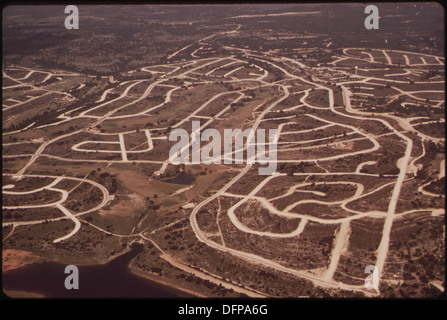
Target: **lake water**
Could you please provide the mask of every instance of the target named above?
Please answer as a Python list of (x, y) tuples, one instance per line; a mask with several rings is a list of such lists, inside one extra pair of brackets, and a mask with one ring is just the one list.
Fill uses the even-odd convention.
[(64, 273), (66, 265), (53, 262), (46, 262), (38, 264), (33, 264), (27, 267), (3, 273), (3, 289), (14, 291), (23, 291), (43, 294), (45, 297), (52, 298), (166, 298), (193, 297), (185, 293), (132, 274), (128, 267), (130, 262), (144, 247), (140, 244), (133, 244), (130, 251), (103, 265), (78, 266), (79, 272), (79, 289), (67, 290), (64, 285), (65, 278), (70, 275)]

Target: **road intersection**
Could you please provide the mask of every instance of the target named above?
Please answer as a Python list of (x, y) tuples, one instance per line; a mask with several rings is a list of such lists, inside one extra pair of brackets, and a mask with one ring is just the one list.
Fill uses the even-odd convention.
[[(441, 90), (404, 90), (396, 86), (411, 83), (404, 78), (410, 74), (418, 76), (417, 66), (444, 65), (444, 57), (393, 50), (393, 55), (399, 52), (406, 63), (403, 73), (390, 73), (383, 76), (356, 75), (337, 66), (350, 59), (393, 67), (397, 66), (388, 50), (368, 50), (364, 48), (344, 48), (344, 56), (336, 58), (330, 65), (318, 69), (337, 74), (338, 79), (329, 86), (316, 76), (309, 77), (292, 69), (291, 65), (310, 71), (305, 62), (235, 47), (226, 47), (232, 54), (214, 58), (197, 58), (209, 37), (198, 42), (201, 46), (191, 53), (191, 61), (175, 62), (174, 58), (192, 45), (191, 44), (175, 52), (167, 58), (173, 62), (160, 66), (146, 66), (137, 71), (157, 78), (151, 81), (132, 80), (119, 83), (115, 87), (104, 90), (94, 106), (81, 112), (74, 109), (60, 115), (58, 122), (40, 126), (41, 129), (81, 119), (94, 119), (92, 124), (45, 141), (31, 154), (3, 154), (8, 158), (29, 158), (24, 166), (15, 173), (3, 174), (17, 180), (29, 177), (48, 178), (54, 179), (49, 185), (22, 193), (14, 191), (14, 187), (3, 187), (3, 195), (31, 194), (42, 190), (61, 193), (60, 200), (33, 206), (2, 206), (6, 210), (54, 207), (61, 211), (61, 217), (45, 220), (49, 223), (64, 220), (71, 220), (75, 227), (65, 235), (52, 241), (59, 242), (68, 240), (82, 228), (81, 216), (107, 206), (112, 197), (104, 186), (86, 178), (30, 174), (38, 159), (44, 157), (61, 161), (124, 163), (149, 163), (160, 166), (157, 175), (163, 174), (170, 163), (169, 156), (163, 160), (129, 160), (129, 154), (158, 152), (153, 139), (166, 139), (167, 135), (153, 134), (168, 128), (141, 129), (146, 139), (143, 149), (131, 150), (126, 144), (125, 136), (138, 131), (99, 132), (94, 128), (106, 122), (153, 116), (154, 112), (170, 104), (173, 95), (200, 85), (207, 86), (218, 82), (241, 87), (212, 95), (188, 115), (171, 126), (176, 128), (199, 117), (204, 118), (199, 130), (203, 130), (226, 118), (234, 105), (246, 98), (250, 90), (276, 88), (279, 93), (267, 103), (263, 101), (252, 111), (251, 128), (255, 130), (269, 124), (278, 127), (278, 164), (315, 163), (325, 171), (308, 173), (293, 172), (293, 177), (325, 177), (327, 185), (343, 185), (355, 187), (353, 196), (331, 201), (325, 201), (326, 193), (306, 190), (310, 182), (290, 184), (284, 193), (276, 197), (268, 198), (257, 195), (272, 182), (288, 174), (278, 172), (267, 177), (244, 195), (228, 191), (253, 170), (253, 165), (246, 162), (236, 175), (221, 188), (195, 205), (189, 216), (191, 228), (199, 241), (216, 250), (228, 253), (236, 257), (308, 280), (318, 286), (356, 291), (372, 296), (379, 293), (366, 290), (363, 285), (354, 285), (334, 279), (341, 257), (350, 245), (351, 222), (368, 218), (379, 219), (384, 222), (374, 263), (379, 271), (381, 279), (386, 278), (382, 273), (386, 267), (394, 221), (398, 217), (419, 212), (439, 213), (440, 207), (398, 211), (397, 206), (404, 182), (414, 179), (411, 175), (417, 171), (417, 163), (425, 154), (424, 140), (444, 144), (444, 139), (429, 135), (417, 129), (433, 123), (428, 117), (424, 122), (413, 124), (411, 119), (384, 112), (378, 113), (360, 110), (351, 104), (356, 98), (368, 96), (368, 92), (353, 92), (353, 84), (368, 85), (361, 91), (384, 87), (383, 83), (392, 82), (391, 89), (397, 92), (387, 98), (407, 97), (413, 101), (424, 101), (417, 93), (441, 93)], [(320, 274), (291, 268), (271, 259), (232, 247), (226, 243), (219, 221), (219, 216), (225, 213), (238, 232), (272, 238), (293, 238), (298, 240), (309, 222), (337, 225), (328, 265)], [(296, 229), (288, 233), (254, 230), (241, 222), (236, 215), (238, 208), (252, 200), (275, 216), (301, 220)], [(363, 169), (377, 164), (376, 153), (384, 148), (380, 140), (385, 136), (392, 137), (404, 146), (404, 152), (395, 160), (398, 173), (386, 175), (387, 181), (367, 191), (365, 185), (352, 178), (380, 178), (379, 173), (368, 173)], [(81, 181), (101, 190), (102, 200), (92, 209), (75, 213), (65, 207), (64, 203), (70, 194), (56, 185), (63, 180)], [(48, 147), (63, 139), (74, 137), (82, 133), (93, 133), (99, 140), (84, 140), (70, 145), (72, 153), (101, 153), (122, 155), (118, 160), (79, 158), (74, 159), (45, 152)], [(226, 198), (238, 199), (236, 203), (216, 217), (221, 243), (212, 239), (200, 228), (197, 217), (205, 206), (214, 201), (219, 202)], [(8, 69), (2, 75), (20, 84), (3, 87), (3, 91), (22, 86), (45, 92), (22, 102), (9, 100), (16, 103), (4, 106), (4, 110), (9, 110), (51, 93), (57, 93), (73, 99), (68, 93), (39, 88), (26, 82), (33, 74), (42, 71), (24, 68), (28, 74), (19, 78), (8, 75)], [(387, 209), (359, 211), (349, 207), (350, 203), (369, 196), (388, 187), (392, 187)], [(322, 218), (295, 211), (295, 207), (305, 204), (339, 205), (348, 214), (341, 218)], [(287, 126), (296, 124), (296, 115), (268, 117), (275, 112), (298, 112), (302, 107), (316, 112), (303, 115), (322, 124), (308, 128), (287, 130)], [(163, 86), (170, 88), (160, 104), (124, 115), (119, 114), (122, 109), (134, 106), (150, 97), (154, 90)], [(366, 156), (365, 161), (359, 163), (354, 171), (331, 171), (325, 164), (341, 159), (352, 159), (357, 156)], [(273, 201), (296, 193), (311, 194), (324, 200), (298, 200), (281, 210), (274, 206)], [(328, 156), (312, 156), (315, 149), (340, 146), (340, 141), (346, 145), (360, 142), (370, 147), (339, 149), (340, 153)], [(238, 95), (214, 115), (198, 116), (214, 102), (230, 94)], [(356, 126), (356, 122), (374, 123), (388, 130), (382, 134), (373, 133)], [(13, 226), (10, 236), (17, 227), (38, 224), (43, 220), (3, 222), (3, 226)], [(342, 128), (345, 133), (312, 138), (314, 132)], [(408, 131), (421, 139), (421, 153), (415, 156), (414, 139), (410, 138)], [(335, 105), (334, 87), (341, 89), (343, 108)], [(35, 129), (34, 122), (22, 129), (2, 133), (7, 136)], [(423, 190), (432, 180), (419, 186), (418, 192), (431, 197), (445, 196)], [(142, 93), (132, 99), (130, 91), (140, 85), (146, 86)], [(324, 92), (325, 100), (317, 105), (312, 97), (317, 92)], [(293, 91), (292, 81), (298, 81), (307, 88), (297, 92)], [(44, 71), (47, 75), (44, 82), (51, 78), (71, 75)], [(310, 138), (297, 141), (281, 140), (301, 134)], [(421, 64), (410, 64), (409, 54), (420, 57)], [(441, 160), (439, 178), (445, 177), (445, 160)], [(101, 144), (116, 145), (120, 150), (100, 149)], [(283, 76), (282, 80), (273, 81), (268, 77), (277, 72)], [(284, 102), (296, 97), (296, 105), (286, 108)], [(116, 98), (108, 99), (121, 86), (126, 87)], [(253, 63), (259, 73), (243, 71)], [(114, 137), (114, 141), (101, 141), (101, 135)], [(147, 237), (143, 233), (118, 236)], [(431, 99), (439, 107), (445, 100)], [(183, 80), (182, 85), (172, 84), (172, 80)], [(297, 155), (292, 158), (283, 155), (293, 152)], [(303, 152), (311, 152), (309, 157), (302, 157)], [(360, 49), (363, 56), (353, 54)], [(430, 83), (444, 83), (441, 79)], [(89, 144), (98, 148), (84, 148)], [(437, 63), (426, 63), (428, 58)], [(391, 80), (391, 76), (403, 79)], [(331, 181), (334, 177), (344, 177), (336, 180)], [(6, 147), (14, 143), (3, 143)], [(370, 72), (365, 67), (362, 72)], [(331, 117), (322, 116), (329, 113)]]

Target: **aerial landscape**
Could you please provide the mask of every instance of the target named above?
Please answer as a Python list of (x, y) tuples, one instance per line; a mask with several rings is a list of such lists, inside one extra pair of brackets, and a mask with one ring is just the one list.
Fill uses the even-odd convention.
[[(372, 298), (433, 298), (443, 294), (445, 286), (445, 89), (444, 10), (438, 3), (379, 3), (379, 29), (365, 29), (365, 4), (354, 4), (122, 5), (79, 5), (79, 29), (65, 29), (64, 5), (8, 6), (3, 8), (2, 101), (2, 259), (3, 291), (8, 297), (119, 297)], [(82, 276), (111, 272), (116, 277), (125, 274), (132, 282), (151, 281), (151, 294), (143, 288), (117, 293), (101, 288), (99, 281), (90, 292), (83, 291)], [(53, 292), (51, 283), (29, 284), (36, 271), (51, 278), (59, 266), (79, 266), (81, 286), (79, 290), (64, 290), (64, 268), (56, 278), (63, 288)], [(258, 161), (236, 160), (235, 136), (217, 141), (216, 136), (249, 129), (258, 132), (255, 143), (245, 136), (240, 155), (256, 147)], [(178, 141), (173, 132), (187, 131), (186, 162), (175, 163), (171, 151)], [(213, 161), (204, 161), (209, 140), (205, 133), (214, 132)], [(379, 285), (371, 288), (366, 285), (367, 267), (372, 266)], [(259, 160), (269, 154), (274, 172), (261, 174), (268, 164)], [(214, 152), (226, 150), (220, 158)]]

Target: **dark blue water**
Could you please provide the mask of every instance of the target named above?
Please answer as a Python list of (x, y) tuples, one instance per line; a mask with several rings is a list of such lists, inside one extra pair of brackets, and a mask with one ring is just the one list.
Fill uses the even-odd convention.
[(64, 273), (66, 265), (61, 263), (49, 262), (34, 264), (24, 268), (13, 270), (3, 273), (3, 289), (17, 291), (23, 291), (43, 294), (45, 297), (52, 298), (167, 298), (192, 297), (185, 293), (132, 274), (128, 267), (129, 263), (138, 253), (142, 252), (143, 248), (142, 244), (133, 244), (130, 251), (103, 265), (78, 266), (79, 272), (79, 290), (73, 289), (67, 291), (64, 284), (65, 278), (70, 275)]

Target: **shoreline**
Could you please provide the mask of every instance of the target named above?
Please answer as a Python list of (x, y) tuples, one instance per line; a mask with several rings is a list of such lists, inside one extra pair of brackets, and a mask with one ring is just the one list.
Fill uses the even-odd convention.
[[(47, 262), (51, 262), (69, 265), (69, 264), (73, 264), (77, 266), (91, 266), (104, 265), (125, 254), (132, 250), (130, 247), (127, 247), (122, 251), (106, 258), (95, 259), (83, 257), (84, 261), (74, 261), (78, 257), (73, 255), (67, 256), (62, 253), (58, 252), (33, 250), (11, 249), (5, 249), (3, 253), (9, 250), (14, 251), (19, 251), (28, 253), (37, 259), (34, 261), (28, 261), (25, 263), (16, 264), (13, 268), (3, 269), (2, 272), (5, 273), (11, 271), (22, 269), (30, 266), (36, 264)], [(52, 257), (47, 257), (44, 253), (57, 254)], [(4, 267), (4, 261), (1, 265)]]
[[(77, 262), (73, 261), (75, 258), (71, 256), (54, 256), (50, 258), (45, 256), (42, 252), (20, 250), (28, 253), (39, 259), (32, 261), (26, 261), (29, 263), (21, 263), (15, 264), (13, 268), (9, 268), (2, 271), (5, 274), (43, 263), (75, 264), (77, 266), (97, 266), (104, 265), (125, 254), (133, 250), (129, 247), (121, 252), (106, 258), (96, 260)], [(206, 296), (194, 291), (182, 287), (169, 282), (159, 277), (153, 276), (138, 269), (133, 266), (134, 257), (127, 263), (127, 271), (143, 280), (148, 280), (154, 283), (179, 292), (193, 296), (191, 297), (183, 297), (185, 296), (173, 297), (172, 299), (206, 298)], [(51, 299), (51, 297), (46, 296), (40, 292), (2, 288), (5, 295), (11, 299), (19, 299), (23, 298), (28, 299), (42, 298)], [(9, 249), (13, 251), (18, 249)]]
[(3, 294), (7, 296), (8, 298), (12, 300), (19, 299), (42, 299), (49, 298), (44, 295), (40, 293), (28, 291), (14, 290), (10, 290), (2, 288)]
[[(196, 292), (173, 284), (166, 281), (147, 274), (140, 270), (135, 268), (136, 267), (132, 266), (132, 261), (129, 265), (129, 272), (137, 276), (154, 282), (170, 288), (173, 289), (189, 294), (195, 296), (191, 298), (207, 298), (207, 296), (201, 295), (202, 294)], [(177, 298), (172, 298), (175, 299), (191, 299), (188, 297), (175, 297)]]

